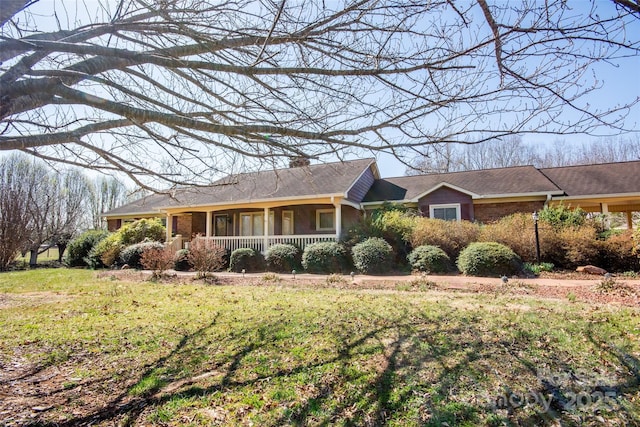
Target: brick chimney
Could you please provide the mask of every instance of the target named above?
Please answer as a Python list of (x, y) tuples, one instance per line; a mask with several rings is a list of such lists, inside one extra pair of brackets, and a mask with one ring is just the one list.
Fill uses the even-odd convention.
[(294, 168), (298, 167), (309, 166), (310, 164), (310, 159), (306, 157), (302, 156), (298, 156), (296, 157), (291, 157), (289, 163), (289, 168)]

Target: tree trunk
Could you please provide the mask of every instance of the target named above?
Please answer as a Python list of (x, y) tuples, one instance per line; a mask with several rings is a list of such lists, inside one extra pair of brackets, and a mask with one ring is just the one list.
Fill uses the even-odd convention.
[(29, 264), (32, 268), (37, 266), (37, 262), (38, 254), (39, 254), (38, 249), (31, 249), (30, 252), (30, 259)]
[(63, 259), (63, 256), (67, 246), (67, 245), (66, 241), (65, 243), (59, 243), (57, 244), (58, 252), (58, 262), (61, 263), (62, 263)]

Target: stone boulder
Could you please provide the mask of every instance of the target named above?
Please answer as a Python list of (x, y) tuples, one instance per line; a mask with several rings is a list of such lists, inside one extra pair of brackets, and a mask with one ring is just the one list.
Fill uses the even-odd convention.
[(606, 270), (596, 266), (591, 265), (587, 265), (585, 266), (581, 266), (577, 267), (576, 271), (579, 272), (596, 275), (602, 275), (607, 274)]

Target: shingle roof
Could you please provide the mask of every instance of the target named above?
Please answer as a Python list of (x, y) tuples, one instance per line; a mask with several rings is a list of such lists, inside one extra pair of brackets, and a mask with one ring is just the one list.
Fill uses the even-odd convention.
[(283, 169), (231, 175), (221, 179), (209, 186), (180, 188), (173, 191), (173, 197), (161, 194), (154, 194), (107, 212), (106, 216), (127, 215), (155, 212), (160, 208), (184, 206), (195, 206), (230, 203), (238, 203), (272, 199), (283, 199), (308, 196), (345, 194), (366, 169), (375, 163), (375, 159), (361, 159), (357, 160), (322, 164)]
[(639, 161), (625, 162), (589, 165), (547, 168), (539, 170), (564, 191), (567, 196), (580, 196), (627, 193), (640, 193), (640, 160)]
[(412, 200), (443, 184), (460, 188), (476, 195), (488, 197), (500, 195), (542, 193), (560, 193), (559, 188), (544, 175), (533, 166), (516, 167), (459, 172), (390, 178), (381, 179), (376, 181), (363, 201), (398, 200)]

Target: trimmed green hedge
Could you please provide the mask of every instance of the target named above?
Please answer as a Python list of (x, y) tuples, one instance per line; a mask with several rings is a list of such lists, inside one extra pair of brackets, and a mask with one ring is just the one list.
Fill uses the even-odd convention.
[(343, 245), (336, 242), (320, 242), (306, 246), (302, 258), (302, 264), (305, 270), (311, 273), (331, 273), (346, 272), (349, 268), (349, 264), (346, 250)]
[(230, 261), (229, 270), (233, 272), (242, 272), (243, 269), (246, 272), (253, 272), (262, 271), (264, 268), (264, 258), (260, 252), (258, 252), (251, 248), (240, 248), (233, 251), (230, 256)]
[(294, 245), (288, 244), (276, 244), (271, 246), (270, 246), (266, 252), (265, 259), (268, 271), (281, 272), (290, 272), (293, 270), (301, 270), (301, 260), (302, 258), (300, 249)]
[(408, 259), (409, 263), (413, 270), (430, 273), (446, 273), (454, 270), (451, 260), (444, 250), (436, 246), (430, 245), (423, 245), (416, 248), (409, 254)]
[(493, 242), (476, 242), (469, 245), (461, 252), (456, 264), (463, 274), (473, 276), (497, 276), (518, 274), (523, 270), (523, 265), (519, 256), (508, 247), (499, 243)]
[(372, 237), (356, 245), (352, 249), (352, 255), (355, 268), (362, 273), (367, 274), (372, 274), (389, 272), (392, 267), (394, 259), (394, 254), (392, 246), (382, 238)]

